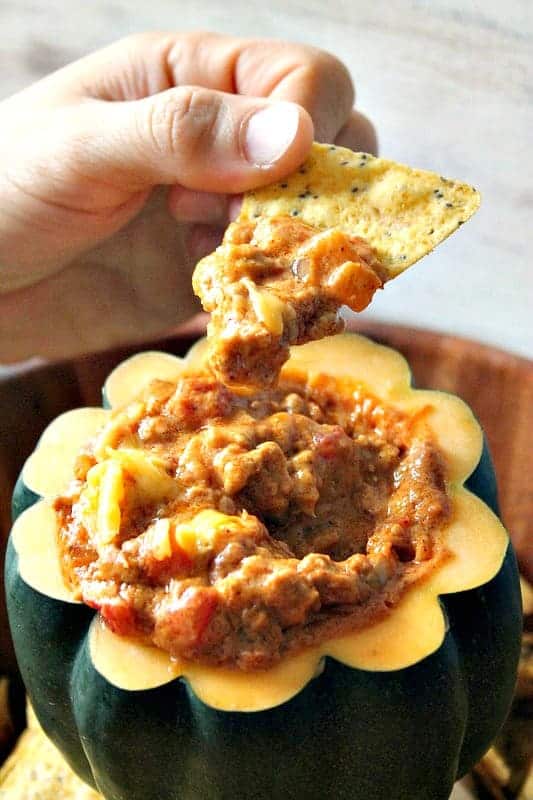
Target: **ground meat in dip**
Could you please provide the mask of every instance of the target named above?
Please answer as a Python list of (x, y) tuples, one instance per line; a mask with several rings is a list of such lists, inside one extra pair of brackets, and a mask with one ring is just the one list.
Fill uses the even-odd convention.
[(321, 376), (310, 379), (294, 374), (251, 397), (233, 392), (208, 372), (185, 377), (177, 383), (154, 381), (140, 398), (115, 414), (77, 460), (76, 477), (68, 494), (56, 500), (63, 569), (66, 580), (83, 601), (98, 610), (111, 629), (120, 634), (138, 636), (180, 658), (250, 670), (270, 667), (286, 654), (368, 624), (387, 612), (409, 585), (424, 578), (445, 555), (438, 532), (450, 514), (441, 460), (423, 423), (381, 403), (353, 382)]
[(228, 227), (222, 245), (197, 265), (193, 279), (193, 287), (205, 310), (212, 313), (208, 331), (211, 344), (211, 364), (218, 378), (229, 386), (268, 386), (274, 384), (284, 362), (289, 358), (289, 345), (300, 344), (340, 332), (345, 327), (339, 311), (344, 304), (356, 312), (366, 308), (377, 289), (381, 288), (387, 276), (371, 247), (362, 239), (333, 228), (321, 231), (291, 217), (281, 216), (248, 222), (236, 222)]

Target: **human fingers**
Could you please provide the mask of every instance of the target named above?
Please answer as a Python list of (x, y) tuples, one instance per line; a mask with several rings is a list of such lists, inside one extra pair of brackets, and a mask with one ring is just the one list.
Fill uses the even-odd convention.
[(315, 127), (315, 138), (320, 141), (332, 141), (348, 119), (354, 102), (355, 92), (351, 78), (345, 65), (333, 55), (312, 46), (275, 40), (250, 39), (238, 39), (217, 34), (197, 33), (185, 36), (169, 49), (167, 59), (175, 84), (197, 84), (250, 96), (270, 97), (298, 103), (309, 112)]
[(354, 100), (354, 87), (346, 67), (333, 55), (311, 46), (274, 40), (246, 39), (205, 32), (176, 33), (172, 32), (153, 32), (129, 36), (62, 69), (27, 90), (33, 94), (32, 103), (43, 102), (51, 105), (89, 98), (112, 101), (136, 100), (179, 86), (200, 86), (213, 90), (264, 98), (271, 97), (298, 103), (309, 112), (315, 125), (315, 138), (331, 142), (348, 119)]
[[(241, 195), (232, 195), (228, 196), (205, 192), (197, 192), (188, 190), (181, 186), (173, 186), (169, 192), (168, 201), (169, 210), (178, 221), (223, 226), (238, 215), (241, 203)], [(378, 149), (377, 135), (374, 127), (370, 120), (360, 112), (354, 109), (347, 122), (341, 129), (335, 139), (335, 143), (340, 146), (347, 147), (358, 152), (366, 152), (377, 155)]]
[[(92, 101), (51, 113), (43, 125), (38, 138), (30, 138), (13, 145), (12, 156), (0, 170), (0, 193), (4, 200), (0, 223), (0, 262), (13, 264), (14, 275), (4, 275), (1, 291), (8, 291), (35, 281), (121, 228), (141, 208), (154, 185), (179, 185), (195, 191), (229, 194), (274, 181), (295, 169), (305, 159), (313, 138), (311, 121), (306, 111), (295, 104), (240, 96), (194, 87), (178, 87), (138, 101), (120, 102)], [(41, 232), (40, 251), (46, 254), (35, 267), (35, 238), (24, 237), (24, 231), (33, 226)], [(19, 255), (14, 263), (13, 252)]]
[(250, 96), (269, 97), (298, 103), (309, 112), (315, 127), (315, 138), (320, 141), (332, 141), (346, 122), (354, 103), (355, 91), (349, 72), (343, 63), (333, 55), (317, 48), (306, 45), (275, 40), (251, 39), (237, 39), (218, 34), (197, 33), (186, 35), (169, 49), (167, 59), (175, 84), (197, 84)]
[(378, 151), (378, 142), (375, 127), (367, 117), (357, 110), (353, 110), (348, 120), (338, 133), (335, 139), (335, 144), (348, 148), (357, 152), (365, 152), (377, 155)]
[(338, 133), (346, 123), (355, 100), (355, 89), (346, 67), (335, 57), (322, 51), (317, 51), (315, 58), (299, 68), (290, 71), (277, 85), (270, 96), (299, 103), (309, 112), (313, 121), (316, 140), (322, 142), (333, 142)]
[[(192, 190), (222, 193), (238, 192), (274, 181), (296, 168), (305, 159), (313, 138), (312, 123), (306, 111), (296, 104), (235, 95), (193, 86), (174, 88), (138, 101), (115, 103), (96, 101), (77, 108), (63, 136), (55, 140), (55, 146), (62, 155), (61, 162), (53, 165), (63, 177), (72, 171), (97, 187), (106, 186), (108, 202), (118, 202), (120, 192), (128, 196), (158, 184), (179, 184)], [(109, 198), (109, 187), (113, 188), (115, 197)], [(47, 182), (52, 177), (48, 169)]]
[[(91, 99), (114, 102), (113, 106), (168, 90), (171, 86), (198, 85), (218, 91), (235, 92), (250, 96), (266, 97), (270, 96), (302, 103), (310, 112), (316, 123), (315, 138), (334, 141), (336, 135), (346, 124), (354, 95), (353, 85), (346, 69), (338, 59), (316, 48), (278, 41), (241, 39), (217, 34), (197, 32), (184, 34), (170, 33), (146, 33), (129, 36), (66, 67), (27, 90), (35, 95), (43, 94), (54, 99), (53, 104)], [(225, 201), (207, 193), (205, 184), (191, 196), (183, 186), (174, 188), (169, 195), (169, 208), (177, 218), (185, 221), (198, 219), (210, 223), (224, 219)], [(290, 157), (278, 166), (288, 168), (291, 161)], [(31, 104), (33, 108), (38, 98), (34, 96)]]
[(354, 102), (355, 92), (349, 72), (343, 63), (331, 54), (311, 46), (274, 40), (250, 39), (238, 39), (217, 34), (198, 33), (186, 35), (168, 50), (168, 63), (174, 82), (178, 85), (185, 83), (203, 85), (248, 96), (269, 97), (297, 103), (308, 111), (314, 123), (315, 138), (320, 141), (332, 141), (348, 119)]
[[(0, 263), (11, 265), (1, 278), (0, 291), (7, 292), (36, 282), (119, 230), (139, 211), (154, 186), (178, 184), (193, 191), (230, 194), (275, 181), (297, 168), (306, 157), (313, 138), (312, 122), (304, 109), (292, 103), (244, 97), (196, 87), (178, 87), (138, 101), (115, 102), (93, 101), (60, 110), (40, 133), (39, 138), (14, 147), (12, 158), (0, 169), (0, 194), (5, 201), (0, 217)], [(23, 235), (30, 227), (40, 232), (40, 240)], [(35, 258), (36, 247), (44, 257)]]
[(167, 201), (169, 211), (179, 222), (195, 222), (207, 224), (224, 224), (228, 218), (229, 196), (225, 194), (218, 194), (211, 192), (196, 191), (187, 189), (179, 185), (174, 185), (169, 191)]
[[(19, 228), (33, 225), (43, 230), (41, 250), (50, 255), (40, 265), (46, 274), (51, 266), (60, 267), (88, 247), (113, 234), (139, 211), (155, 184), (181, 185), (169, 194), (187, 219), (195, 219), (194, 204), (204, 206), (204, 222), (217, 223), (222, 203), (207, 196), (212, 193), (234, 193), (278, 179), (295, 168), (305, 158), (312, 136), (312, 124), (304, 109), (293, 104), (293, 97), (307, 105), (318, 124), (314, 137), (332, 140), (334, 132), (344, 127), (354, 91), (344, 67), (337, 60), (313, 48), (279, 42), (237, 39), (213, 34), (137, 34), (64, 68), (6, 102), (5, 131), (13, 153), (6, 165), (4, 187), (12, 218), (7, 220), (6, 249), (13, 255), (12, 239), (19, 241)], [(28, 137), (30, 112), (43, 111), (39, 137)], [(12, 268), (33, 262), (33, 243), (28, 253), (23, 252)], [(282, 99), (286, 102), (267, 115), (253, 113), (275, 106), (263, 98)], [(18, 275), (6, 285), (20, 286), (35, 277)], [(187, 198), (185, 189), (207, 194)], [(204, 82), (206, 88), (184, 85)], [(15, 158), (18, 146), (23, 157)], [(57, 241), (57, 231), (62, 231), (61, 241)]]

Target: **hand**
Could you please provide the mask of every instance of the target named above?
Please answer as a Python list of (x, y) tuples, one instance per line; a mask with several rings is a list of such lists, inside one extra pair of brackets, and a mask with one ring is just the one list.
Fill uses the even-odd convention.
[(213, 34), (153, 34), (132, 36), (68, 66), (0, 104), (0, 363), (34, 356), (63, 357), (163, 335), (197, 310), (190, 286), (191, 271), (197, 259), (216, 246), (229, 217), (232, 195), (280, 179), (303, 162), (314, 138), (373, 152), (377, 146), (372, 125), (353, 109), (354, 90), (346, 69), (336, 58), (313, 48), (274, 41), (244, 40)]

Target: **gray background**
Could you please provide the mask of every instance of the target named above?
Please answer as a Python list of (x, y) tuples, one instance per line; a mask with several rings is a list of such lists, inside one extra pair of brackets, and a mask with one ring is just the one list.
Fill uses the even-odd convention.
[(453, 332), (533, 357), (533, 265), (531, 261), (533, 213), (533, 3), (529, 0), (350, 0), (214, 0), (175, 2), (168, 0), (69, 2), (58, 0), (0, 0), (0, 97), (6, 96), (48, 72), (127, 33), (149, 29), (209, 29), (236, 34), (302, 40), (332, 50), (347, 63), (356, 81), (359, 105), (377, 124), (382, 155), (472, 182), (483, 194), (482, 211), (439, 250), (386, 288), (366, 314), (370, 317)]

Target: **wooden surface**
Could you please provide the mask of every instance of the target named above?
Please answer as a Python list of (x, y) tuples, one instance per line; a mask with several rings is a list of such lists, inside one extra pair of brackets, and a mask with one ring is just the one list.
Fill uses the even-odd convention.
[[(411, 365), (416, 385), (422, 388), (435, 388), (458, 393), (474, 410), (486, 431), (495, 462), (499, 481), (502, 515), (519, 553), (524, 572), (533, 578), (532, 522), (533, 518), (533, 483), (530, 476), (531, 454), (530, 433), (533, 428), (533, 363), (507, 353), (454, 337), (400, 327), (365, 323), (357, 327), (377, 340), (395, 347), (406, 356)], [(9, 527), (9, 507), (11, 491), (21, 466), (44, 428), (59, 413), (78, 405), (100, 405), (100, 388), (111, 369), (128, 354), (127, 349), (30, 370), (0, 381), (0, 541), (2, 553)], [(5, 609), (0, 606), (0, 669), (14, 666), (5, 620)], [(201, 320), (187, 336), (155, 343), (156, 346), (182, 355), (201, 329)]]
[(368, 0), (223, 0), (150, 0), (95, 0), (85, 3), (68, 3), (63, 0), (3, 0), (0, 5), (0, 99), (75, 59), (126, 34), (144, 30), (213, 30), (237, 35), (271, 37), (300, 41), (332, 51), (346, 63), (356, 83), (358, 107), (376, 122), (382, 155), (473, 183), (482, 192), (481, 212), (428, 258), (388, 285), (363, 316), (373, 319), (430, 328), (479, 340), (533, 358), (533, 316), (529, 310), (533, 297), (530, 231), (533, 208), (533, 150), (531, 143), (533, 124), (533, 2), (529, 0)]

